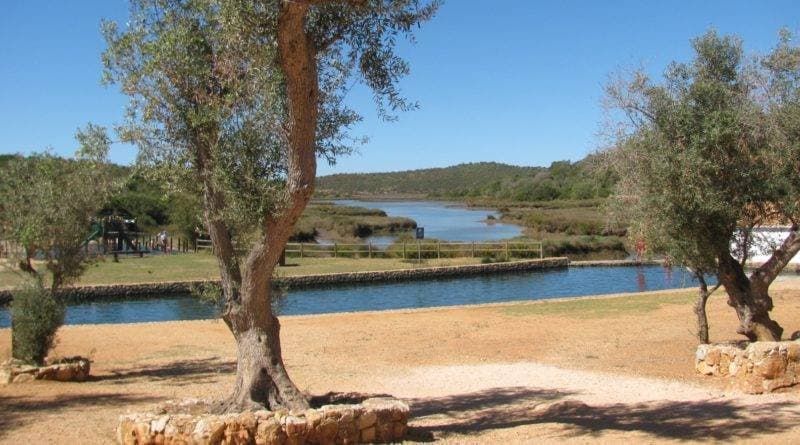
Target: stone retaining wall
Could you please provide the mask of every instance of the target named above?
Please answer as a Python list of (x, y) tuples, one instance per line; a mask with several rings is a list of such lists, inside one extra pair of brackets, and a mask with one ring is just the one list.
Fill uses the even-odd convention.
[(275, 445), (294, 444), (340, 444), (400, 442), (406, 436), (409, 406), (403, 402), (392, 398), (370, 398), (358, 404), (325, 405), (318, 409), (309, 409), (304, 412), (274, 411), (260, 411), (221, 415), (201, 414), (196, 413), (208, 407), (209, 401), (191, 401), (180, 403), (170, 403), (155, 413), (126, 415), (121, 417), (117, 432), (118, 443), (125, 445), (150, 444), (189, 444), (196, 445), (241, 444)]
[[(336, 284), (397, 281), (419, 279), (466, 276), (568, 267), (569, 259), (561, 257), (485, 264), (392, 270), (386, 271), (361, 272), (279, 277), (274, 280), (276, 285), (292, 288), (303, 288)], [(121, 299), (154, 295), (176, 295), (189, 293), (193, 287), (218, 283), (218, 281), (199, 281), (190, 281), (69, 287), (59, 290), (59, 295), (70, 301), (88, 301)], [(8, 303), (12, 297), (11, 290), (0, 290), (0, 304)]]
[(645, 260), (641, 261), (633, 260), (588, 260), (584, 261), (572, 261), (569, 263), (570, 267), (632, 267), (641, 266), (664, 265), (664, 261), (654, 260)]
[(77, 356), (73, 357), (50, 359), (45, 359), (45, 365), (40, 367), (28, 365), (13, 359), (0, 365), (0, 385), (4, 385), (14, 383), (25, 383), (36, 380), (50, 380), (66, 382), (69, 381), (84, 381), (89, 377), (91, 364), (89, 360), (85, 358)]
[(800, 341), (783, 341), (779, 342), (757, 342), (749, 343), (745, 342), (702, 345), (698, 347), (695, 360), (696, 370), (701, 374), (726, 378), (730, 379), (732, 383), (742, 391), (752, 394), (758, 394), (796, 385), (800, 382)]

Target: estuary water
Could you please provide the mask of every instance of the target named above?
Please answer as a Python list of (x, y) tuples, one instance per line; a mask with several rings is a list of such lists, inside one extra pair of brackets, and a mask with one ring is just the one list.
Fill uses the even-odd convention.
[[(415, 220), (419, 227), (425, 227), (425, 238), (432, 238), (444, 241), (494, 241), (516, 237), (522, 234), (522, 228), (518, 225), (496, 222), (490, 224), (486, 221), (489, 214), (499, 219), (500, 213), (493, 210), (480, 210), (453, 203), (430, 201), (374, 201), (352, 200), (335, 200), (335, 204), (379, 209), (394, 217), (407, 217)], [(366, 239), (374, 243), (391, 243), (395, 237), (380, 236)]]
[[(274, 301), (274, 308), (279, 315), (298, 315), (417, 308), (586, 296), (614, 293), (647, 291), (695, 286), (696, 282), (682, 269), (667, 269), (660, 266), (647, 266), (635, 267), (613, 266), (609, 267), (575, 267), (560, 269), (432, 280), (420, 280), (375, 284), (359, 284), (291, 290)], [(193, 296), (154, 296), (150, 298), (78, 304), (67, 308), (66, 324), (136, 323), (181, 320), (212, 319), (218, 317), (218, 308)], [(8, 308), (0, 308), (0, 327), (10, 327)]]

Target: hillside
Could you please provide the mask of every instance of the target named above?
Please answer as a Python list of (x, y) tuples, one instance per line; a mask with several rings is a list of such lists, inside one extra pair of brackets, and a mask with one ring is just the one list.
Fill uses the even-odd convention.
[(319, 194), (333, 196), (378, 195), (392, 196), (407, 195), (453, 198), (486, 198), (517, 201), (544, 201), (560, 199), (588, 199), (608, 196), (614, 181), (609, 175), (597, 172), (592, 167), (592, 157), (573, 163), (566, 161), (553, 162), (549, 167), (524, 167), (492, 162), (466, 163), (444, 168), (437, 168), (381, 173), (353, 174), (337, 174), (319, 177), (317, 181)]

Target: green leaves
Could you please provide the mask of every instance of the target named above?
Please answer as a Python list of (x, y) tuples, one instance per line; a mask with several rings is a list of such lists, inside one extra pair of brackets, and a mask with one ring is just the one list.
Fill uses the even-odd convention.
[[(732, 243), (752, 241), (747, 237), (734, 237), (737, 227), (748, 230), (757, 225), (796, 222), (799, 166), (796, 160), (800, 133), (792, 135), (781, 123), (787, 121), (786, 116), (797, 116), (786, 98), (797, 97), (797, 88), (786, 90), (786, 54), (794, 54), (785, 41), (770, 55), (757, 58), (755, 63), (744, 63), (741, 41), (737, 37), (721, 36), (712, 31), (692, 41), (696, 58), (689, 64), (672, 63), (663, 84), (654, 84), (641, 73), (621, 84), (611, 85), (606, 89), (613, 105), (631, 117), (634, 124), (618, 137), (611, 162), (621, 177), (616, 196), (618, 208), (632, 223), (631, 235), (648, 239), (652, 248), (662, 251), (677, 261), (701, 271), (715, 270), (715, 260), (729, 253)], [(775, 94), (775, 85), (780, 85), (781, 94)], [(738, 246), (738, 251), (747, 252), (747, 246)]]
[(53, 279), (51, 287), (55, 288), (67, 283), (80, 275), (87, 259), (83, 254), (83, 244), (88, 234), (92, 218), (101, 207), (112, 191), (111, 177), (106, 163), (109, 140), (103, 128), (89, 124), (85, 130), (80, 130), (76, 137), (81, 144), (75, 160), (58, 158), (49, 153), (43, 153), (11, 159), (0, 172), (4, 180), (0, 184), (0, 200), (3, 204), (0, 214), (0, 225), (2, 236), (24, 247), (24, 258), (18, 258), (26, 262), (30, 258), (42, 258)]
[[(110, 21), (102, 25), (108, 48), (103, 55), (105, 82), (116, 84), (130, 99), (126, 121), (118, 130), (124, 140), (138, 144), (140, 161), (152, 176), (167, 184), (169, 190), (197, 194), (213, 189), (218, 210), (206, 216), (224, 222), (236, 235), (260, 230), (266, 220), (285, 208), (288, 158), (288, 134), (293, 130), (289, 121), (285, 80), (278, 59), (278, 20), (280, 11), (288, 5), (281, 1), (207, 0), (131, 0), (130, 22), (124, 28)], [(318, 93), (315, 154), (333, 164), (339, 156), (349, 154), (363, 139), (349, 135), (349, 129), (362, 118), (345, 104), (345, 96), (356, 80), (364, 83), (374, 90), (377, 105), (383, 116), (415, 107), (401, 96), (397, 83), (410, 69), (394, 50), (399, 36), (411, 39), (413, 27), (431, 18), (439, 3), (414, 0), (372, 0), (365, 2), (323, 2), (309, 7), (305, 20), (305, 32), (315, 44)]]

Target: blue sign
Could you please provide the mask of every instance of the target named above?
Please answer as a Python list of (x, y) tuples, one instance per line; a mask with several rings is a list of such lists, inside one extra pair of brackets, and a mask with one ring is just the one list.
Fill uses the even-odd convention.
[(416, 239), (424, 239), (424, 227), (417, 227), (416, 230)]

